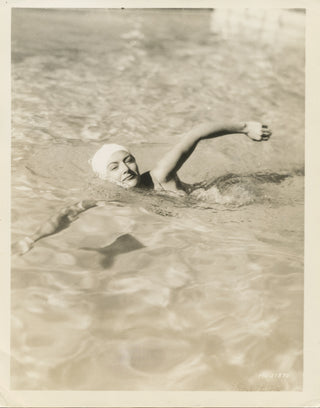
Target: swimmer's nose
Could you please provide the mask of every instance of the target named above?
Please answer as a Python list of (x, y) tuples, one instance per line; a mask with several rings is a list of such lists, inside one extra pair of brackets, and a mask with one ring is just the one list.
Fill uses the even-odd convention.
[(130, 170), (128, 165), (124, 162), (123, 163), (122, 161), (121, 166), (122, 171), (126, 173), (130, 171), (128, 170)]

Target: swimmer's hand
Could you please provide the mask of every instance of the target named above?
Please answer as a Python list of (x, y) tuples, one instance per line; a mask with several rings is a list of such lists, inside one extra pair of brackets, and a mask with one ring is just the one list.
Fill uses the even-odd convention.
[(25, 237), (17, 242), (13, 243), (11, 249), (11, 254), (14, 255), (23, 255), (26, 253), (33, 247), (34, 241), (33, 239), (29, 237)]
[(261, 141), (268, 141), (272, 133), (270, 129), (269, 129), (267, 125), (263, 125), (259, 122), (249, 121), (251, 122), (247, 122), (244, 124), (244, 128), (242, 132), (248, 136), (251, 140), (260, 142)]

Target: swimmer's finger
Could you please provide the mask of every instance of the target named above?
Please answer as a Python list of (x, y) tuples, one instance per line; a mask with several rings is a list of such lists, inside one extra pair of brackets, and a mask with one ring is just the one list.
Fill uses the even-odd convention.
[(252, 138), (253, 141), (256, 142), (266, 141), (269, 140), (269, 136), (261, 134), (260, 137), (261, 138), (254, 138), (254, 139)]

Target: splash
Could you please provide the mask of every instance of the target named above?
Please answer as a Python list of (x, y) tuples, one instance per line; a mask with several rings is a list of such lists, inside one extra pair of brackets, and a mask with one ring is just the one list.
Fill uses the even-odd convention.
[(199, 200), (226, 205), (234, 205), (238, 206), (249, 205), (254, 203), (258, 204), (271, 203), (275, 204), (279, 202), (279, 192), (282, 199), (285, 192), (284, 187), (293, 183), (300, 184), (304, 181), (296, 179), (304, 175), (304, 169), (298, 169), (288, 173), (260, 172), (239, 175), (232, 173), (227, 174), (214, 179), (206, 183), (200, 188), (195, 189), (192, 193), (192, 196)]

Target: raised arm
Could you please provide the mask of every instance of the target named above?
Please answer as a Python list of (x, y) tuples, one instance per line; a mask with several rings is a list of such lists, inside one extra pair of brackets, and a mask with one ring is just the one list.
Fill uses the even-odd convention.
[(77, 203), (67, 207), (58, 212), (58, 214), (53, 216), (36, 230), (35, 233), (30, 236), (28, 236), (17, 242), (12, 245), (12, 254), (17, 254), (22, 255), (30, 250), (33, 246), (35, 242), (47, 236), (52, 235), (66, 228), (72, 222), (77, 218), (79, 214), (93, 207), (105, 204), (103, 201), (91, 200), (84, 200)]
[(163, 157), (152, 171), (152, 175), (160, 182), (162, 181), (166, 182), (174, 178), (177, 172), (190, 156), (196, 147), (199, 141), (206, 139), (210, 139), (230, 134), (246, 134), (251, 140), (258, 141), (263, 141), (268, 140), (271, 135), (271, 132), (266, 125), (263, 125), (258, 122), (241, 122), (237, 123), (213, 124), (212, 123), (200, 125), (194, 128), (181, 136), (181, 141), (176, 145)]

